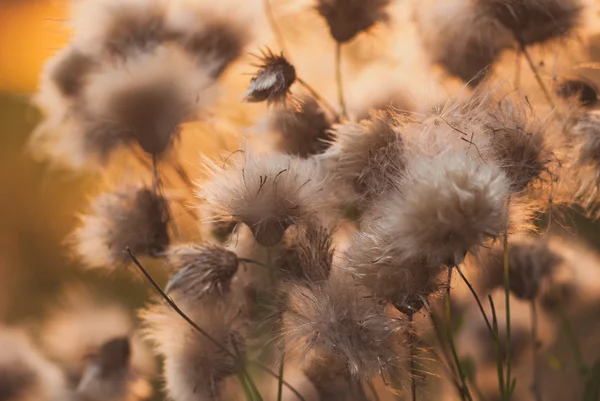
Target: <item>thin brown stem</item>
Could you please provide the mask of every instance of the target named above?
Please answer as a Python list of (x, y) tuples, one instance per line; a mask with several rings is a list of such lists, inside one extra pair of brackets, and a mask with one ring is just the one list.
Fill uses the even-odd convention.
[(264, 8), (267, 19), (270, 27), (275, 37), (277, 43), (286, 58), (291, 61), (290, 53), (287, 50), (284, 39), (278, 24), (277, 19), (273, 11), (270, 0), (263, 0)]
[(474, 298), (483, 317), (489, 332), (493, 339), (497, 338), (496, 337), (491, 324), (489, 320), (481, 302), (475, 290), (460, 268), (461, 267), (457, 267), (457, 271), (465, 283), (468, 287)]
[(543, 401), (540, 383), (541, 376), (539, 358), (538, 352), (539, 348), (538, 335), (538, 320), (537, 307), (535, 299), (531, 299), (530, 303), (531, 317), (530, 315), (531, 323), (531, 333), (532, 351), (533, 373), (532, 386), (531, 390), (534, 397), (535, 401)]
[(342, 43), (336, 41), (336, 57), (335, 61), (336, 77), (338, 96), (338, 100), (340, 105), (342, 117), (347, 118), (347, 110), (345, 101), (344, 96), (344, 92), (342, 74)]
[(331, 113), (333, 117), (338, 118), (339, 114), (335, 108), (325, 99), (311, 86), (305, 81), (302, 78), (298, 77), (296, 79), (298, 83), (304, 87), (309, 93)]
[(556, 106), (553, 100), (551, 95), (541, 77), (538, 70), (522, 40), (518, 40), (519, 44), (520, 52), (524, 55), (529, 66), (548, 103), (553, 110), (556, 110)]
[[(199, 333), (205, 337), (221, 350), (231, 357), (236, 358), (236, 354), (224, 346), (198, 325), (182, 311), (174, 301), (166, 294), (149, 273), (141, 264), (128, 246), (126, 250), (135, 265), (160, 296), (166, 301), (169, 306), (193, 328)], [(269, 368), (258, 361), (248, 360), (247, 362), (254, 365), (261, 370), (269, 374), (278, 380), (280, 376)], [(282, 380), (283, 385), (284, 385), (297, 396), (300, 401), (306, 401), (302, 395), (292, 386), (284, 380)], [(250, 377), (246, 372), (245, 374), (248, 378)]]
[(417, 401), (417, 386), (416, 379), (417, 381), (416, 373), (416, 351), (415, 347), (416, 337), (414, 333), (413, 323), (414, 323), (413, 315), (412, 313), (408, 315), (408, 326), (406, 330), (406, 336), (409, 343), (410, 356), (410, 360), (409, 362), (410, 366), (411, 384), (411, 401)]

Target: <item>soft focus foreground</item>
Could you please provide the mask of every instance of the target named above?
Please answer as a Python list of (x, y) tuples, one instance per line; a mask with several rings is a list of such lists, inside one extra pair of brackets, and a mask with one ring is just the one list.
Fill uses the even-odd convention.
[[(598, 400), (600, 391), (600, 257), (594, 248), (600, 198), (599, 7), (591, 0), (245, 0), (77, 0), (70, 3), (0, 1), (3, 38), (15, 38), (19, 22), (35, 20), (28, 35), (38, 41), (0, 39), (2, 96), (4, 198), (0, 280), (0, 401), (275, 400), (327, 401), (408, 400)], [(36, 94), (31, 87), (33, 75), (39, 76)], [(16, 43), (39, 51), (24, 52)]]

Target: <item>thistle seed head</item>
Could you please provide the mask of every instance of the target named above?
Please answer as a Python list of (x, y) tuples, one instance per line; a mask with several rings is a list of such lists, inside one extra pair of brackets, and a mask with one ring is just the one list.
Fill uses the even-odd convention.
[(81, 217), (81, 225), (74, 233), (73, 240), (76, 254), (88, 267), (112, 270), (119, 266), (126, 265), (131, 261), (125, 249), (130, 248), (135, 255), (142, 255), (155, 256), (165, 250), (169, 243), (168, 225), (169, 217), (167, 202), (163, 197), (144, 187), (127, 187), (114, 192), (105, 193), (95, 199), (91, 206), (91, 213)]
[(267, 50), (262, 52), (262, 57), (259, 57), (261, 64), (256, 65), (259, 69), (255, 77), (251, 78), (250, 87), (244, 94), (244, 100), (247, 102), (261, 102), (265, 101), (269, 104), (285, 102), (290, 92), (290, 88), (296, 80), (296, 72), (294, 66), (287, 61), (283, 54), (278, 56)]
[(222, 296), (228, 292), (231, 280), (238, 269), (239, 261), (236, 254), (226, 249), (216, 245), (198, 245), (193, 244), (174, 246), (167, 251), (167, 265), (175, 271), (165, 289), (165, 293), (176, 291), (187, 298), (194, 299), (200, 299), (205, 296), (215, 293)]

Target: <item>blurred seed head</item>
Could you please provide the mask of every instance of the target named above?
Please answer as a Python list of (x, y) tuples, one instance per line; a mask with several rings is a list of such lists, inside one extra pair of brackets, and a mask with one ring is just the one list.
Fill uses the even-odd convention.
[(347, 123), (334, 127), (335, 142), (321, 157), (329, 170), (328, 183), (333, 187), (346, 186), (353, 192), (353, 202), (361, 209), (366, 209), (374, 199), (383, 195), (393, 187), (392, 177), (400, 174), (404, 166), (403, 151), (403, 140), (400, 134), (402, 123), (396, 119), (395, 115), (389, 112), (378, 112), (373, 115), (370, 120), (359, 123)]
[(480, 6), (488, 12), (514, 34), (516, 39), (526, 45), (544, 42), (557, 37), (563, 36), (569, 33), (581, 23), (581, 14), (584, 6), (580, 0), (479, 0)]
[(74, 251), (84, 264), (92, 268), (103, 268), (111, 270), (131, 262), (126, 250), (128, 246), (135, 255), (156, 256), (164, 251), (169, 244), (168, 224), (169, 220), (168, 204), (165, 198), (144, 187), (126, 187), (113, 192), (109, 192), (101, 195), (93, 201), (90, 213), (81, 217), (81, 225), (73, 234)]
[(305, 158), (324, 152), (331, 144), (332, 135), (330, 131), (331, 125), (330, 120), (315, 99), (308, 97), (304, 97), (300, 99), (298, 107), (285, 107), (273, 109), (270, 112), (268, 124), (270, 129), (278, 134), (277, 142), (279, 151)]
[(452, 0), (443, 2), (433, 1), (427, 8), (422, 7), (417, 10), (417, 27), (425, 48), (429, 53), (432, 61), (441, 65), (450, 74), (459, 78), (473, 86), (480, 84), (488, 75), (503, 49), (512, 47), (513, 40), (509, 31), (492, 17), (484, 13), (471, 0)]
[(38, 350), (34, 348), (30, 341), (23, 332), (5, 327), (0, 327), (0, 376), (0, 399), (10, 401), (25, 401), (36, 400), (63, 401), (68, 397), (63, 375), (59, 368), (45, 358)]
[(261, 64), (256, 65), (259, 69), (256, 75), (251, 80), (250, 87), (244, 94), (244, 100), (248, 102), (261, 102), (265, 101), (269, 104), (284, 102), (287, 98), (290, 92), (290, 88), (296, 80), (296, 72), (294, 67), (282, 54), (278, 56), (267, 50), (262, 52), (262, 57), (259, 57)]
[[(540, 294), (543, 284), (553, 273), (555, 269), (562, 260), (560, 255), (551, 250), (546, 239), (540, 238), (519, 236), (510, 239), (508, 252), (509, 264), (510, 290), (516, 297), (529, 300), (534, 299)], [(479, 256), (481, 267), (485, 272), (483, 276), (487, 289), (504, 287), (504, 251), (503, 246), (497, 245), (490, 250), (483, 252)]]
[[(148, 306), (141, 314), (147, 337), (155, 344), (157, 352), (164, 357), (164, 375), (167, 393), (172, 399), (183, 401), (218, 400), (223, 389), (224, 381), (237, 372), (237, 364), (234, 358), (195, 330), (165, 303)], [(192, 320), (232, 353), (238, 348), (243, 355), (244, 343), (235, 320), (239, 312), (231, 304), (222, 302), (211, 302), (207, 304), (202, 301), (192, 301), (179, 297), (175, 297), (176, 302)]]
[(303, 370), (310, 381), (314, 386), (319, 397), (319, 401), (333, 401), (342, 399), (346, 401), (369, 401), (362, 387), (362, 383), (355, 380), (351, 377), (344, 361), (330, 355), (326, 356), (320, 355), (312, 359)]
[(87, 78), (89, 74), (96, 68), (97, 64), (93, 57), (72, 46), (67, 46), (58, 52), (49, 64), (47, 70), (50, 79), (63, 96), (70, 98), (75, 97), (80, 94)]
[(327, 22), (331, 35), (337, 42), (342, 43), (347, 42), (354, 38), (357, 34), (368, 30), (374, 25), (380, 22), (386, 22), (389, 17), (386, 8), (389, 4), (391, 0), (317, 0), (316, 9)]
[(212, 294), (225, 295), (229, 290), (230, 282), (238, 269), (239, 261), (236, 254), (226, 249), (216, 245), (200, 245), (191, 244), (187, 245), (178, 245), (170, 248), (166, 254), (167, 258), (166, 263), (174, 272), (165, 290), (166, 294), (175, 291), (189, 299), (199, 299)]
[(305, 228), (297, 228), (292, 232), (291, 228), (286, 234), (282, 248), (274, 263), (275, 267), (282, 273), (282, 279), (300, 284), (305, 283), (316, 283), (325, 281), (329, 276), (332, 266), (333, 255), (332, 240), (331, 234), (325, 228), (315, 224), (310, 224)]
[(375, 303), (359, 294), (351, 280), (345, 281), (337, 275), (322, 285), (306, 286), (297, 286), (289, 291), (289, 306), (284, 316), (286, 324), (285, 338), (287, 346), (299, 353), (301, 359), (318, 354), (324, 353), (340, 360), (345, 366), (346, 371), (355, 379), (366, 379), (378, 374), (386, 374), (398, 378), (401, 354), (398, 333), (402, 326), (399, 320), (385, 315), (378, 311)]
[(235, 160), (230, 168), (213, 164), (209, 166), (212, 171), (212, 180), (202, 185), (200, 195), (205, 198), (220, 219), (234, 219), (247, 225), (252, 231), (258, 243), (268, 247), (280, 243), (288, 226), (300, 224), (313, 216), (318, 209), (321, 186), (318, 168), (312, 160), (304, 160), (289, 156), (277, 154), (260, 156), (246, 152), (242, 158)]
[(119, 337), (110, 340), (103, 344), (100, 349), (97, 356), (93, 359), (84, 373), (82, 378), (77, 388), (76, 393), (79, 398), (86, 401), (99, 401), (108, 399), (118, 401), (127, 401), (135, 399), (133, 394), (129, 394), (130, 377), (130, 367), (131, 347), (128, 337)]
[(578, 78), (576, 79), (566, 79), (558, 83), (555, 93), (561, 98), (568, 100), (575, 100), (583, 107), (592, 107), (598, 103), (598, 91), (595, 85), (583, 79)]
[(73, 14), (72, 26), (75, 32), (74, 43), (89, 52), (93, 52), (99, 55), (120, 59), (143, 52), (151, 50), (162, 42), (165, 37), (165, 25), (166, 2), (159, 0), (85, 0), (76, 3)]

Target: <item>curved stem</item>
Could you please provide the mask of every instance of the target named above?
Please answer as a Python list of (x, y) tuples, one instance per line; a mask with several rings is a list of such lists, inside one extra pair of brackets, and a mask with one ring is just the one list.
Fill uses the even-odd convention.
[[(141, 272), (147, 280), (157, 292), (177, 314), (181, 317), (193, 328), (199, 333), (204, 336), (221, 350), (231, 357), (236, 358), (236, 354), (224, 346), (187, 316), (178, 306), (162, 289), (156, 282), (135, 256), (128, 246), (126, 250), (135, 265)], [(279, 375), (258, 361), (248, 360), (247, 362), (254, 365), (265, 372), (278, 379), (281, 377)], [(282, 383), (291, 391), (295, 394), (300, 401), (306, 401), (302, 395), (292, 386), (289, 383), (282, 379)], [(242, 367), (247, 378), (251, 380), (249, 375), (243, 366)]]
[(296, 78), (296, 79), (298, 83), (304, 87), (315, 99), (325, 107), (326, 107), (331, 114), (335, 117), (338, 118), (338, 114), (339, 114), (331, 104), (320, 95), (319, 94), (316, 90), (305, 81), (299, 77)]
[(474, 298), (483, 317), (487, 327), (493, 339), (497, 338), (496, 337), (491, 324), (484, 309), (482, 304), (475, 290), (462, 271), (458, 266), (457, 270), (462, 279), (468, 287)]
[(529, 66), (548, 103), (553, 110), (556, 110), (556, 106), (553, 100), (536, 67), (527, 49), (522, 40), (517, 38), (519, 44), (520, 52), (524, 55)]
[(341, 67), (342, 61), (341, 62), (342, 54), (342, 45), (340, 42), (336, 42), (336, 58), (335, 62), (336, 74), (336, 78), (338, 94), (338, 99), (341, 109), (342, 117), (347, 118), (347, 110), (344, 95), (343, 83)]

